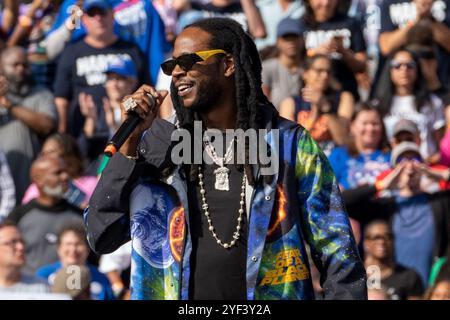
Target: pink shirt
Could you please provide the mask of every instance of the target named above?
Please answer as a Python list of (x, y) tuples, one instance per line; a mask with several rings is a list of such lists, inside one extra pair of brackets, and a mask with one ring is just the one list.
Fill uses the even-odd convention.
[(440, 142), (440, 148), (441, 160), (441, 164), (446, 166), (450, 167), (450, 129), (448, 129), (445, 135)]
[[(82, 191), (87, 195), (87, 200), (89, 200), (96, 186), (98, 181), (97, 177), (93, 176), (83, 176), (74, 180), (73, 179), (73, 183)], [(39, 192), (35, 184), (33, 182), (28, 188), (22, 200), (22, 204), (25, 204), (34, 199), (38, 197), (39, 193)]]

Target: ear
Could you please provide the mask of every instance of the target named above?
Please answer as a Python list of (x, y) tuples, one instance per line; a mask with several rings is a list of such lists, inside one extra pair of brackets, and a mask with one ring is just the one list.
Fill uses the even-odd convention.
[(34, 182), (38, 190), (42, 190), (43, 186), (44, 188), (45, 183), (42, 182), (42, 178), (41, 176), (37, 176), (36, 178), (35, 176)]
[(228, 55), (225, 58), (224, 63), (223, 61), (224, 73), (225, 77), (230, 77), (234, 75), (235, 71), (235, 61), (233, 57), (234, 56)]
[(61, 253), (61, 249), (60, 245), (57, 245), (56, 251), (58, 256), (62, 255), (61, 254), (60, 251)]
[(349, 134), (353, 136), (354, 136), (354, 123), (352, 122), (350, 122), (349, 127)]
[(42, 182), (43, 178), (43, 176), (39, 168), (35, 165), (33, 167), (33, 164), (30, 170), (30, 177), (31, 181), (35, 184), (38, 189), (40, 189), (43, 187), (44, 183)]
[(83, 26), (86, 27), (86, 19), (87, 21), (86, 15), (88, 14), (84, 13), (83, 13), (80, 18), (80, 21)]

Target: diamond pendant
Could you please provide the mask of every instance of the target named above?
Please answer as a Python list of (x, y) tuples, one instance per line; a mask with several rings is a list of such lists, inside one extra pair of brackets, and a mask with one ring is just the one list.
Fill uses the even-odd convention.
[(215, 184), (215, 188), (216, 190), (225, 191), (229, 191), (229, 180), (228, 173), (231, 171), (227, 168), (225, 167), (221, 167), (213, 171), (216, 176)]

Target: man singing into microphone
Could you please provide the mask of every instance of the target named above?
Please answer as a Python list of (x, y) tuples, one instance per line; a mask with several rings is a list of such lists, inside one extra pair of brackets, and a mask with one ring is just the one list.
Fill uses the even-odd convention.
[[(89, 243), (96, 253), (109, 253), (127, 241), (132, 239), (131, 299), (233, 299), (237, 300), (270, 299), (314, 299), (309, 262), (304, 242), (308, 243), (313, 261), (320, 273), (325, 299), (366, 299), (366, 277), (334, 175), (326, 157), (303, 128), (281, 117), (261, 91), (261, 63), (255, 45), (239, 24), (228, 19), (215, 18), (202, 20), (187, 27), (176, 40), (172, 59), (162, 64), (162, 71), (172, 76), (171, 96), (177, 118), (176, 125), (156, 117), (157, 108), (168, 94), (145, 85), (124, 100), (124, 106), (128, 113), (136, 112), (143, 119), (105, 168), (85, 215)], [(254, 130), (268, 133), (256, 143), (246, 141), (244, 150), (239, 150), (234, 139), (216, 151), (217, 144), (206, 136), (194, 137), (198, 122), (205, 129), (213, 129), (226, 136), (231, 129)], [(260, 145), (262, 141), (270, 147), (271, 155), (277, 155), (278, 164), (273, 172), (267, 169), (272, 165), (261, 161), (250, 163), (254, 144)], [(191, 139), (182, 143), (192, 142), (188, 158), (201, 158), (200, 164), (195, 160), (177, 163), (174, 150), (180, 146), (174, 137), (181, 132), (191, 133)], [(232, 161), (242, 157), (244, 162)]]

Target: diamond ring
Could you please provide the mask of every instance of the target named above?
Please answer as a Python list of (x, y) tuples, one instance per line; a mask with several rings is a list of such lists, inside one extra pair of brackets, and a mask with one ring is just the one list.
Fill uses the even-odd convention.
[(123, 106), (126, 112), (133, 111), (137, 106), (137, 102), (131, 97), (130, 97), (123, 102)]

